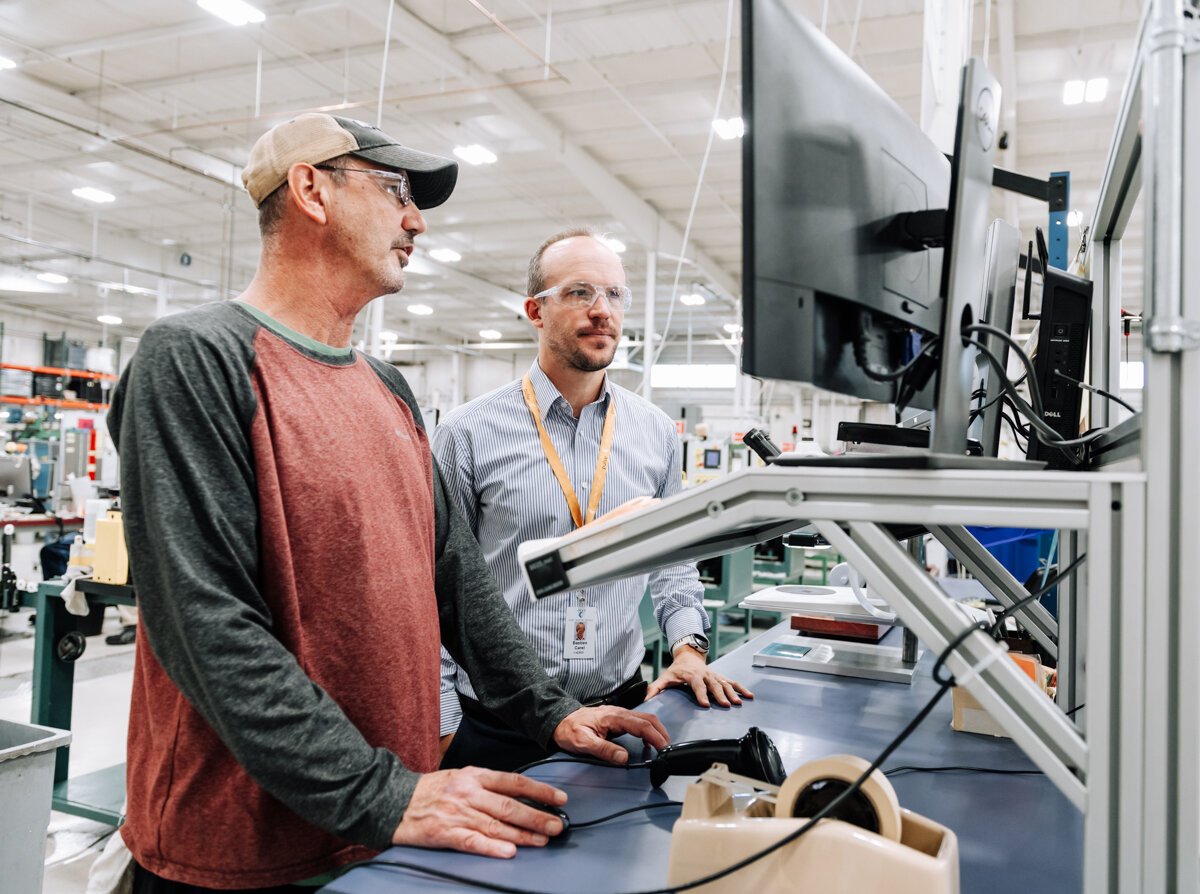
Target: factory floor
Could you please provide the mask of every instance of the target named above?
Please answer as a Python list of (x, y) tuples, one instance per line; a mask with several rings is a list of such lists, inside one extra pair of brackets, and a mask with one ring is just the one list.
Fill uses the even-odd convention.
[[(86, 651), (76, 663), (70, 758), (71, 777), (124, 762), (125, 746), (135, 646), (108, 646), (103, 637), (122, 630), (114, 609), (108, 609), (101, 635), (88, 637)], [(46, 866), (42, 894), (85, 894), (90, 867), (115, 830), (108, 825), (53, 811), (46, 839)], [(32, 697), (33, 629), (29, 621), (33, 613), (26, 610), (11, 614), (0, 613), (0, 719), (28, 724)], [(722, 625), (722, 638), (731, 641), (742, 632), (740, 626)], [(650, 664), (643, 664), (643, 677), (653, 679)]]

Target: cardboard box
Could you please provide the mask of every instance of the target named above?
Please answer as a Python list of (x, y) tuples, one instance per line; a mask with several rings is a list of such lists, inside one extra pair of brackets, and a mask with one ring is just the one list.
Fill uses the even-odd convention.
[[(997, 737), (1010, 737), (968, 690), (956, 686), (952, 691), (952, 703), (953, 713), (951, 726), (956, 731), (969, 732)], [(1039, 658), (1035, 655), (1012, 653), (1008, 656), (1028, 675), (1049, 698), (1048, 682), (1053, 672), (1044, 669)]]

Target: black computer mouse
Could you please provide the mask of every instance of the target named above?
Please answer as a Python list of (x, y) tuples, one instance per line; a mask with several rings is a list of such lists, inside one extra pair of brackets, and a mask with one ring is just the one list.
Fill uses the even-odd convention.
[(558, 818), (562, 824), (562, 830), (558, 835), (550, 837), (550, 843), (563, 843), (567, 839), (570, 828), (570, 820), (568, 814), (562, 809), (530, 798), (518, 797), (517, 801)]

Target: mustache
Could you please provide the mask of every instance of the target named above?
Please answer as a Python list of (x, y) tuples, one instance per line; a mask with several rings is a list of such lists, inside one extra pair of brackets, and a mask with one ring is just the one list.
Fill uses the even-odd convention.
[(398, 249), (403, 249), (416, 246), (413, 239), (402, 239), (393, 243), (391, 247), (393, 250)]
[(577, 331), (577, 335), (581, 337), (600, 335), (607, 335), (617, 339), (618, 335), (617, 331), (607, 327), (598, 329), (589, 327), (590, 328), (581, 329)]

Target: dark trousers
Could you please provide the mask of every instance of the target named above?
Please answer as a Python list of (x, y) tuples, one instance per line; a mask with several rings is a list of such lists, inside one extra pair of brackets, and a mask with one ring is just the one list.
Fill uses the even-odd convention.
[(133, 894), (314, 894), (316, 888), (291, 885), (287, 885), (256, 889), (242, 889), (234, 891), (204, 888), (161, 878), (134, 861)]
[[(462, 720), (440, 764), (441, 769), (454, 769), (472, 766), (510, 772), (524, 765), (548, 757), (560, 750), (556, 746), (544, 749), (535, 741), (522, 733), (516, 732), (476, 701), (460, 694), (459, 697), (463, 712)], [(613, 705), (634, 709), (644, 702), (647, 685), (639, 673), (609, 695), (588, 702), (586, 706)]]

